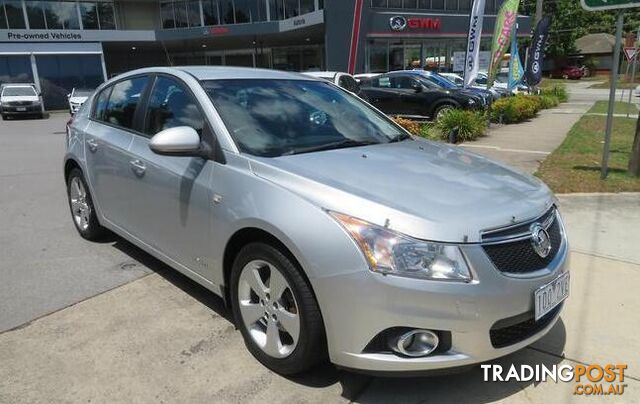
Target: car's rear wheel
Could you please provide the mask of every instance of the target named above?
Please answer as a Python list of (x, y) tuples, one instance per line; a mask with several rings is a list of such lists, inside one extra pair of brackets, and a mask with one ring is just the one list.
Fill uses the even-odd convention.
[(74, 225), (81, 236), (88, 240), (94, 241), (103, 238), (109, 231), (100, 225), (88, 186), (80, 169), (74, 167), (69, 174), (67, 181), (67, 191), (69, 204)]
[(240, 250), (233, 264), (230, 281), (232, 306), (235, 323), (241, 332), (248, 350), (265, 366), (281, 374), (294, 374), (308, 370), (326, 359), (326, 338), (321, 314), (310, 286), (293, 261), (279, 249), (264, 243), (251, 243)]
[(8, 120), (8, 115), (4, 114), (1, 115), (2, 119), (3, 120)]

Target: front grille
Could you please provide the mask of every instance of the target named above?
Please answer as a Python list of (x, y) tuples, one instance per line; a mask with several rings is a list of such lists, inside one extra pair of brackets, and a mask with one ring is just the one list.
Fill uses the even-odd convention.
[[(526, 313), (524, 316), (518, 316), (511, 318), (501, 320), (495, 323), (490, 330), (490, 337), (491, 343), (494, 348), (503, 348), (520, 342), (534, 335), (539, 332), (552, 322), (553, 319), (557, 316), (563, 305), (562, 303), (537, 321), (535, 321), (533, 312)], [(519, 322), (513, 324), (514, 320)]]
[[(554, 210), (547, 213), (535, 221), (522, 225), (517, 226), (508, 230), (522, 233), (523, 228), (527, 228), (534, 222), (544, 223), (551, 220), (547, 228), (551, 245), (551, 250), (548, 255), (544, 258), (537, 254), (532, 245), (530, 237), (520, 238), (514, 241), (505, 241), (494, 244), (486, 244), (482, 246), (491, 261), (498, 270), (502, 272), (516, 274), (524, 274), (537, 271), (546, 268), (555, 257), (559, 250), (562, 242), (562, 233), (559, 221)], [(499, 236), (505, 237), (504, 230)], [(493, 233), (490, 237), (494, 237), (497, 233)]]
[(7, 105), (12, 106), (30, 106), (32, 103), (32, 101), (10, 101), (12, 102), (7, 102)]

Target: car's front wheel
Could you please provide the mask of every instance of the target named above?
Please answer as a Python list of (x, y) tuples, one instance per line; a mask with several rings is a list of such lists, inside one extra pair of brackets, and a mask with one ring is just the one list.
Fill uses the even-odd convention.
[(308, 370), (326, 359), (326, 338), (321, 313), (310, 286), (294, 262), (281, 250), (271, 245), (263, 243), (251, 243), (240, 250), (233, 264), (230, 281), (232, 306), (235, 323), (242, 333), (246, 346), (256, 359), (269, 368), (281, 374), (294, 374)]
[(73, 168), (68, 176), (67, 183), (67, 190), (69, 205), (74, 225), (81, 236), (88, 240), (94, 241), (103, 238), (109, 231), (100, 225), (89, 189), (84, 178), (82, 171), (77, 168)]

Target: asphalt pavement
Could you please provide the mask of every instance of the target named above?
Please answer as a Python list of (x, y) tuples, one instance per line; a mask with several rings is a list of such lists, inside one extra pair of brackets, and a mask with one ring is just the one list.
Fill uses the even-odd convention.
[(70, 218), (63, 175), (63, 165), (65, 125), (69, 118), (68, 113), (52, 114), (48, 119), (25, 119), (0, 121), (0, 216), (0, 320), (0, 332), (22, 325), (27, 322), (133, 280), (152, 272), (136, 259), (137, 250), (129, 243), (119, 240), (99, 244), (87, 242), (77, 235)]

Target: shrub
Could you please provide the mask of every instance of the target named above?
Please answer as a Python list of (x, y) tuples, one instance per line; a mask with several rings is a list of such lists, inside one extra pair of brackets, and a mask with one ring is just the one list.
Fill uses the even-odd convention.
[(540, 96), (554, 96), (561, 102), (566, 102), (568, 99), (568, 94), (564, 85), (560, 84), (557, 84), (550, 87), (542, 88), (540, 92)]
[(555, 107), (559, 105), (560, 101), (557, 96), (551, 95), (542, 95), (538, 98), (540, 98), (542, 109), (546, 109)]
[(502, 98), (494, 102), (491, 107), (490, 118), (492, 122), (513, 123), (520, 122), (520, 118), (517, 110), (515, 106), (515, 97), (509, 97), (505, 98)]
[(506, 124), (517, 123), (533, 118), (540, 110), (544, 108), (544, 102), (540, 96), (530, 95), (518, 95), (514, 97), (502, 98), (492, 104), (491, 115), (491, 120), (494, 122), (501, 122)]
[(447, 139), (449, 134), (454, 128), (458, 128), (458, 142), (462, 141), (473, 140), (483, 135), (487, 126), (486, 118), (484, 114), (479, 112), (459, 109), (452, 109), (445, 114), (433, 124), (433, 126), (441, 139)]
[(393, 120), (409, 132), (414, 135), (421, 135), (421, 126), (419, 122), (414, 121), (407, 119), (399, 117), (393, 117)]

